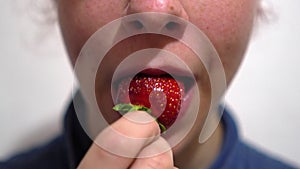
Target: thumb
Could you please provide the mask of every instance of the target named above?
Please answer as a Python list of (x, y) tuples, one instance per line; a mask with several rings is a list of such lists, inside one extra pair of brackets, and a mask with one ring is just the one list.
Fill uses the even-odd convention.
[(160, 138), (156, 140), (144, 148), (139, 154), (139, 155), (132, 165), (130, 169), (141, 169), (139, 168), (148, 169), (154, 169), (152, 168), (159, 169), (174, 169), (173, 155), (170, 147), (168, 143), (161, 136)]

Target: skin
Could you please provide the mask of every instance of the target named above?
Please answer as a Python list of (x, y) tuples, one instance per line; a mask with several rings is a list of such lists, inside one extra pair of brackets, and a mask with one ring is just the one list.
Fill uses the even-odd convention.
[[(93, 33), (106, 24), (114, 20), (132, 13), (147, 12), (161, 12), (175, 15), (184, 18), (195, 25), (206, 34), (216, 49), (219, 55), (225, 71), (227, 85), (229, 85), (238, 69), (248, 45), (255, 19), (260, 10), (258, 4), (258, 0), (224, 0), (220, 1), (214, 0), (114, 0), (57, 0), (58, 15), (62, 33), (71, 63), (74, 65), (78, 55), (83, 45)], [(223, 134), (222, 124), (220, 124), (216, 130), (206, 143), (202, 144), (198, 144), (198, 138), (206, 116), (210, 101), (210, 86), (204, 68), (190, 49), (181, 43), (173, 39), (166, 37), (154, 35), (143, 35), (130, 38), (123, 41), (112, 48), (103, 61), (107, 63), (98, 70), (108, 72), (104, 75), (97, 75), (96, 80), (96, 93), (98, 104), (109, 105), (103, 107), (104, 112), (111, 113), (112, 101), (105, 99), (110, 97), (109, 88), (105, 82), (110, 81), (114, 69), (120, 62), (123, 59), (131, 53), (138, 50), (151, 47), (161, 48), (169, 51), (180, 57), (190, 68), (194, 74), (199, 87), (201, 95), (201, 105), (196, 122), (191, 131), (182, 142), (171, 150), (165, 153), (151, 158), (139, 159), (135, 159), (120, 157), (109, 153), (102, 149), (97, 145), (93, 144), (80, 164), (79, 168), (103, 167), (108, 168), (151, 168), (173, 168), (175, 164), (180, 168), (205, 168), (209, 167), (219, 153), (222, 142)], [(143, 125), (131, 122), (123, 118), (117, 119), (108, 115), (107, 120), (113, 122), (112, 127), (121, 133), (131, 136), (134, 132), (136, 137), (151, 136), (155, 136), (159, 134), (158, 126), (154, 124)], [(158, 142), (162, 138), (157, 137), (156, 139), (145, 141), (148, 143), (136, 148), (139, 152), (151, 148), (152, 143)], [(98, 135), (103, 142), (110, 143), (111, 141), (107, 140), (111, 134), (110, 132), (103, 132)], [(141, 127), (145, 128), (142, 130), (136, 130)], [(116, 165), (115, 160), (121, 161)]]

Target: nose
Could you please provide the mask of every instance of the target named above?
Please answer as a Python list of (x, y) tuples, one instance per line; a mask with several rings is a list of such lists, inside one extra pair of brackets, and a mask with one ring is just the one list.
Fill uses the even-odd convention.
[(128, 14), (146, 12), (158, 12), (165, 13), (173, 15), (187, 19), (187, 14), (184, 9), (180, 1), (178, 0), (131, 0), (129, 1), (128, 10)]
[(167, 31), (175, 33), (181, 33), (185, 27), (183, 20), (189, 20), (188, 16), (184, 8), (179, 0), (129, 0), (128, 4), (127, 13), (128, 15), (132, 14), (143, 13), (131, 18), (123, 21), (123, 25), (125, 26), (126, 30), (133, 31), (139, 31), (143, 29), (147, 31), (154, 32), (158, 32)]

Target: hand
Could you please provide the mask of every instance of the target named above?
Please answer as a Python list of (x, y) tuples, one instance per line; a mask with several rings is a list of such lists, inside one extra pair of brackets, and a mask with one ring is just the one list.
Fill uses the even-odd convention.
[[(173, 155), (171, 149), (168, 144), (160, 135), (160, 130), (158, 125), (148, 113), (140, 111), (130, 112), (126, 114), (121, 118), (110, 126), (103, 130), (98, 136), (86, 154), (77, 169), (149, 169), (175, 169), (173, 161)], [(162, 150), (169, 150), (162, 153), (158, 153)], [(136, 158), (138, 157), (147, 157), (145, 158)]]

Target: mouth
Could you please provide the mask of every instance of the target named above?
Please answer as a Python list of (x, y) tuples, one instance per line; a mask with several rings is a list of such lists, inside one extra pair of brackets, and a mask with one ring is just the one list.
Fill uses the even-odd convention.
[(191, 73), (181, 71), (174, 68), (169, 72), (156, 68), (146, 68), (133, 76), (129, 73), (123, 72), (123, 74), (114, 80), (112, 84), (114, 96), (113, 95), (116, 104), (120, 104), (122, 103), (138, 105), (146, 107), (151, 109), (151, 113), (158, 121), (164, 125), (167, 129), (172, 126), (174, 122), (184, 114), (188, 108), (190, 104), (193, 93), (193, 89), (195, 86), (195, 81)]

